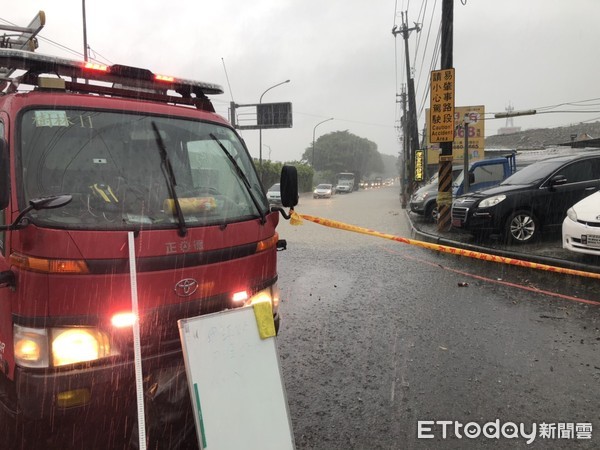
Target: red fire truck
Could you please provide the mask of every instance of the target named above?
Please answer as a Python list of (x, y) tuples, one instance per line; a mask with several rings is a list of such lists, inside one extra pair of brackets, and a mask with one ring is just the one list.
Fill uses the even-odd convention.
[[(243, 140), (226, 120), (216, 114), (208, 95), (223, 93), (221, 86), (154, 74), (148, 70), (120, 65), (107, 66), (63, 59), (22, 50), (0, 49), (0, 66), (20, 75), (5, 79), (0, 101), (0, 368), (0, 421), (13, 420), (20, 434), (11, 438), (18, 443), (40, 427), (47, 427), (54, 436), (63, 431), (71, 437), (83, 421), (97, 443), (99, 435), (118, 430), (122, 423), (115, 418), (121, 413), (135, 409), (132, 323), (139, 323), (144, 386), (148, 398), (168, 376), (170, 367), (181, 375), (182, 359), (177, 320), (268, 300), (272, 305), (275, 321), (279, 322), (276, 256), (278, 245), (278, 208), (271, 209)], [(133, 231), (139, 315), (132, 313), (128, 234)], [(294, 172), (288, 168), (282, 175), (284, 205), (293, 207), (298, 198)], [(0, 447), (6, 448), (7, 436), (0, 437)]]

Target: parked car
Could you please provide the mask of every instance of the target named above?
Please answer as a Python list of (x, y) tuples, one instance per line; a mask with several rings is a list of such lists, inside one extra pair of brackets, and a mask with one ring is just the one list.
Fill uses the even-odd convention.
[(562, 226), (562, 236), (563, 248), (575, 252), (593, 255), (600, 256), (600, 192), (596, 192), (586, 197), (567, 210), (567, 216), (564, 220)]
[[(491, 187), (496, 185), (511, 175), (516, 171), (516, 155), (513, 153), (503, 157), (490, 158), (475, 161), (470, 164), (468, 173), (471, 192)], [(412, 212), (423, 215), (428, 221), (433, 221), (437, 220), (437, 203), (438, 185), (439, 183), (437, 173), (428, 184), (418, 190), (411, 196), (410, 203), (410, 208)], [(452, 193), (453, 197), (461, 196), (464, 192), (464, 166), (454, 166), (452, 173)]]
[(281, 200), (280, 183), (274, 183), (268, 190), (266, 195), (269, 202), (271, 204), (281, 205)]
[[(436, 220), (437, 216), (437, 198), (439, 186), (439, 180), (437, 172), (428, 182), (428, 183), (416, 190), (412, 195), (410, 199), (409, 205), (411, 212), (424, 216), (427, 220), (432, 222)], [(453, 182), (453, 191), (456, 189), (454, 183), (458, 175), (462, 172), (463, 168), (455, 167), (452, 172)]]
[(313, 198), (331, 198), (334, 192), (334, 188), (332, 184), (320, 184), (314, 189), (313, 194)]
[(588, 152), (580, 154), (550, 158), (532, 164), (520, 170), (495, 187), (461, 196), (455, 199), (452, 208), (452, 225), (480, 235), (495, 233), (503, 233), (508, 243), (527, 243), (536, 239), (543, 229), (561, 226), (568, 209), (578, 201), (600, 189), (600, 152)]

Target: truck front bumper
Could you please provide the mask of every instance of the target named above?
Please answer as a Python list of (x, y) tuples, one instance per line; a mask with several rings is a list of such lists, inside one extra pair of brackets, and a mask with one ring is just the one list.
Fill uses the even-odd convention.
[[(43, 420), (61, 418), (70, 418), (74, 419), (83, 414), (88, 415), (93, 411), (93, 415), (106, 413), (110, 415), (135, 412), (137, 408), (135, 370), (133, 360), (115, 362), (108, 365), (86, 367), (81, 369), (64, 371), (52, 370), (37, 371), (20, 368), (16, 368), (15, 385), (19, 412), (26, 420)], [(170, 353), (144, 358), (142, 363), (145, 385), (152, 379), (152, 373), (170, 368), (175, 368), (183, 365), (182, 351), (175, 351)], [(76, 396), (85, 400), (80, 404), (69, 405), (69, 396)]]

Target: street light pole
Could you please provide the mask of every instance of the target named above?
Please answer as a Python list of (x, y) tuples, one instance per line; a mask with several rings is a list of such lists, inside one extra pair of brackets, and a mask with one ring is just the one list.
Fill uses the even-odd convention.
[(263, 144), (263, 146), (268, 148), (269, 150), (269, 156), (268, 158), (270, 162), (271, 159), (271, 152), (272, 150), (270, 146), (266, 144)]
[(315, 169), (315, 151), (314, 153), (315, 147), (315, 132), (317, 127), (321, 124), (334, 119), (333, 117), (332, 117), (316, 124), (313, 129), (313, 133), (312, 152), (312, 166), (314, 171)]
[[(263, 172), (262, 161), (262, 128), (259, 128), (259, 161), (260, 173), (261, 183), (262, 181)], [(274, 85), (265, 90), (261, 95), (259, 100), (259, 104), (262, 104), (262, 99), (265, 94), (270, 90), (283, 84), (289, 83), (290, 81), (289, 79)]]

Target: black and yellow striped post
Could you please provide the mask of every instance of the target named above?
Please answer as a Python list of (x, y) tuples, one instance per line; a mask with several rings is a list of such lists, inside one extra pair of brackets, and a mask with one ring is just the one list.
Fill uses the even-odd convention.
[(450, 214), (452, 203), (452, 155), (440, 155), (439, 162), (439, 173), (438, 171), (439, 180), (437, 200), (438, 210), (438, 230), (443, 231), (448, 230), (451, 225), (451, 214)]

